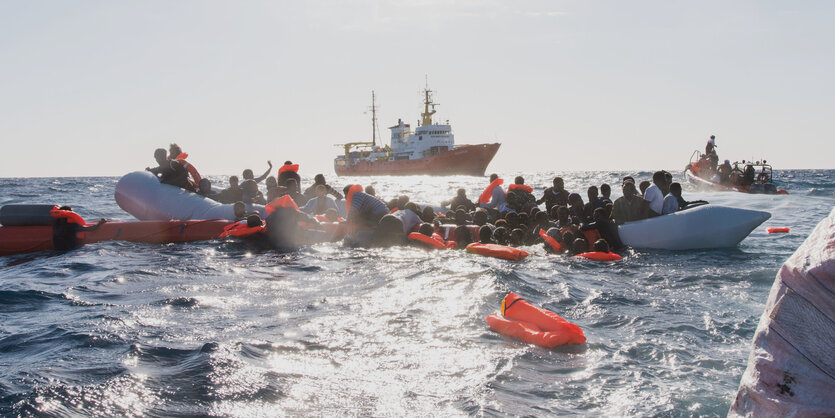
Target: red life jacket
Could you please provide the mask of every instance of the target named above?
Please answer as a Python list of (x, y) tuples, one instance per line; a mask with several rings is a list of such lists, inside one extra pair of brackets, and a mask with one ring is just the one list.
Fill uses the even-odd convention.
[(489, 203), (492, 197), (492, 193), (495, 188), (503, 184), (503, 179), (499, 178), (490, 183), (490, 185), (483, 191), (478, 200), (478, 203), (482, 203), (484, 204)]
[(558, 252), (562, 251), (562, 247), (560, 243), (556, 241), (553, 237), (549, 236), (544, 230), (540, 229), (539, 234), (542, 239), (551, 247), (554, 252)]
[(261, 225), (249, 228), (247, 220), (242, 220), (224, 227), (224, 231), (220, 233), (220, 238), (224, 238), (230, 236), (238, 237), (241, 238), (250, 236), (262, 232), (266, 229), (266, 222), (262, 221)]
[(533, 193), (533, 189), (531, 186), (523, 184), (512, 184), (507, 188), (510, 190), (523, 190), (529, 193)]
[(291, 207), (299, 211), (299, 208), (294, 200), (288, 195), (284, 195), (275, 199), (264, 207), (268, 214), (272, 214), (275, 209), (281, 207)]
[(50, 211), (50, 216), (54, 219), (66, 219), (68, 223), (78, 224), (76, 225), (84, 226), (86, 223), (82, 217), (73, 211), (61, 210), (56, 206)]
[(573, 257), (579, 257), (591, 259), (599, 261), (613, 261), (620, 260), (623, 258), (619, 255), (611, 252), (607, 253), (603, 252), (588, 252), (586, 253), (579, 254)]
[(299, 166), (298, 164), (284, 164), (279, 168), (278, 173), (280, 174), (287, 171), (292, 171), (290, 172), (296, 173), (298, 172)]
[(444, 249), (447, 247), (442, 240), (434, 237), (430, 237), (425, 235), (418, 232), (413, 232), (408, 235), (408, 239), (411, 241), (416, 241), (437, 249)]
[(362, 185), (356, 184), (349, 187), (346, 197), (346, 217), (347, 217), (351, 207), (353, 194), (357, 192), (361, 192), (363, 189)]

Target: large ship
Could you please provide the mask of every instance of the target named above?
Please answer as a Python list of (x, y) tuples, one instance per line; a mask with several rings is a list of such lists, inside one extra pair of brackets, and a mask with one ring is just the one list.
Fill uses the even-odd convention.
[(400, 119), (397, 124), (389, 128), (391, 132), (390, 145), (378, 144), (375, 96), (372, 91), (372, 142), (354, 142), (337, 145), (344, 148), (344, 154), (335, 158), (334, 163), (335, 173), (340, 176), (399, 175), (460, 175), (483, 176), (487, 167), (499, 149), (500, 143), (468, 145), (455, 145), (453, 133), (448, 121), (444, 124), (435, 123), (432, 118), (437, 104), (432, 102), (432, 91), (427, 87), (424, 91), (424, 111), (421, 115), (421, 124), (412, 131), (410, 125)]

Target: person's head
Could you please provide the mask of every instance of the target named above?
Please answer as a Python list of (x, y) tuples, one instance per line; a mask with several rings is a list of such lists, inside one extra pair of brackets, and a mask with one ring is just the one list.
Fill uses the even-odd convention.
[(430, 206), (425, 206), (421, 214), (421, 217), (424, 222), (432, 222), (434, 221), (436, 216), (435, 213), (434, 209)]
[(515, 207), (517, 203), (516, 193), (510, 193), (506, 195), (506, 202), (507, 206), (511, 207)]
[(198, 185), (199, 191), (201, 194), (205, 194), (211, 191), (211, 183), (209, 179), (204, 177), (199, 181)]
[(349, 185), (344, 186), (343, 190), (343, 194), (347, 197), (347, 196), (352, 185), (349, 184)]
[(496, 173), (492, 173), (489, 178), (491, 183), (497, 179), (499, 178), (497, 174)]
[(463, 188), (459, 188), (457, 191), (457, 196), (461, 198), (466, 198), (466, 190)]
[(488, 220), (488, 215), (487, 211), (482, 208), (480, 208), (474, 212), (473, 217), (473, 222), (475, 225), (482, 226), (486, 224)]
[(583, 206), (583, 202), (581, 196), (577, 193), (571, 193), (568, 198), (568, 204), (573, 207), (581, 207)]
[(339, 215), (337, 210), (333, 208), (329, 208), (325, 211), (324, 215), (326, 219), (330, 222), (337, 222), (339, 219)]
[(491, 243), (492, 239), (493, 231), (491, 227), (487, 225), (484, 225), (479, 228), (479, 242), (484, 243)]
[(233, 214), (236, 219), (240, 219), (244, 217), (246, 208), (244, 202), (240, 201), (238, 201), (233, 204)]
[(518, 227), (520, 223), (519, 215), (515, 212), (508, 212), (505, 217), (505, 219), (509, 228), (512, 229)]
[(498, 227), (493, 231), (493, 235), (492, 237), (494, 241), (498, 244), (503, 245), (507, 245), (509, 237), (509, 235), (506, 228), (502, 227)]
[(277, 180), (274, 176), (270, 176), (266, 178), (265, 183), (267, 188), (270, 189), (274, 187), (277, 187)]
[(581, 225), (581, 220), (579, 216), (571, 216), (571, 222), (572, 224), (577, 226)]
[(64, 211), (73, 211), (71, 207), (72, 206), (65, 205), (60, 207), (59, 206), (59, 210)]
[(315, 189), (315, 193), (316, 197), (322, 198), (326, 196), (328, 191), (327, 187), (323, 184), (318, 184)]
[(426, 236), (431, 237), (434, 232), (434, 228), (432, 224), (426, 223), (422, 223), (419, 227), (418, 232)]
[(673, 177), (672, 174), (665, 170), (664, 171), (665, 184), (668, 188), (673, 181)]
[(639, 185), (641, 195), (643, 196), (644, 195), (646, 190), (650, 187), (651, 183), (649, 181), (643, 180), (645, 181), (641, 181)]
[(455, 211), (451, 210), (449, 210), (445, 212), (444, 215), (447, 219), (454, 220), (455, 218)]
[(373, 186), (371, 185), (367, 185), (364, 190), (366, 194), (368, 194), (372, 196), (376, 196), (376, 192)]
[(623, 182), (622, 190), (623, 194), (627, 199), (631, 199), (631, 197), (636, 195), (636, 190), (634, 182), (625, 182), (624, 184)]
[(519, 184), (520, 185), (524, 184), (524, 178), (521, 176), (517, 176), (516, 178), (515, 176), (514, 182), (515, 184)]
[(239, 187), (239, 179), (238, 177), (233, 175), (229, 177), (229, 186), (234, 189)]
[(559, 208), (560, 206), (555, 205), (550, 208), (550, 209), (548, 213), (550, 219), (557, 220), (559, 216)]
[(537, 226), (544, 227), (548, 222), (548, 217), (546, 213), (541, 211), (535, 214), (534, 217), (535, 222)]
[(501, 227), (506, 229), (508, 228), (508, 224), (506, 220), (503, 218), (496, 220), (494, 226), (498, 228)]
[(603, 208), (605, 211), (605, 218), (607, 219), (611, 218), (611, 216), (613, 208), (613, 203), (607, 203)]
[(250, 169), (244, 169), (242, 173), (242, 178), (245, 180), (250, 180), (254, 179), (254, 175), (252, 170)]
[(676, 182), (675, 182), (670, 185), (669, 193), (670, 192), (674, 196), (678, 198), (680, 198), (682, 194), (682, 187), (680, 183)]
[(565, 243), (566, 245), (567, 246), (575, 241), (575, 236), (573, 232), (569, 230), (562, 234), (562, 237), (561, 242)]
[(524, 212), (520, 212), (519, 214), (518, 212), (518, 222), (520, 226), (525, 226), (529, 225), (530, 219), (529, 215), (528, 214)]
[(516, 228), (511, 231), (509, 242), (511, 246), (518, 246), (523, 244), (525, 234), (523, 230), (519, 228)]
[(710, 138), (711, 140), (715, 140), (715, 135), (711, 135)]
[(162, 148), (159, 148), (155, 150), (154, 154), (154, 158), (156, 162), (160, 165), (164, 164), (166, 162), (167, 158), (167, 154), (166, 150)]
[(256, 227), (262, 225), (262, 221), (259, 215), (257, 214), (253, 214), (246, 217), (247, 225), (249, 227)]
[(562, 240), (562, 235), (560, 232), (559, 228), (554, 227), (547, 229), (546, 233), (549, 237), (554, 238), (556, 241), (561, 242)]
[(465, 226), (458, 226), (453, 230), (453, 234), (454, 240), (457, 244), (458, 248), (463, 248), (472, 242), (472, 236), (470, 230)]
[(316, 174), (314, 177), (314, 184), (326, 184), (326, 182), (325, 178), (323, 174)]
[(401, 195), (400, 197), (399, 195), (399, 200), (398, 207), (403, 208), (407, 207), (406, 206), (410, 201), (410, 200), (409, 196), (405, 195)]
[(538, 208), (540, 207), (534, 206), (528, 212), (530, 216), (535, 217), (537, 213), (541, 212), (541, 209)]
[(664, 171), (657, 171), (653, 174), (652, 181), (658, 187), (663, 189), (666, 184), (666, 177)]
[(412, 202), (407, 202), (403, 207), (404, 210), (409, 210), (416, 214), (416, 215), (420, 215), (422, 212), (420, 208), (416, 203)]
[(175, 143), (171, 143), (169, 147), (169, 155), (171, 159), (174, 159), (178, 157), (182, 152), (180, 146)]
[(387, 214), (381, 218), (372, 235), (372, 245), (386, 247), (401, 244), (404, 238), (403, 225), (402, 221), (398, 218), (390, 214)]
[(292, 161), (288, 160), (284, 162), (284, 165), (291, 165), (293, 164)]
[(602, 219), (606, 219), (607, 218), (606, 214), (606, 210), (602, 207), (598, 208), (596, 208), (593, 212), (593, 217), (594, 221), (598, 221)]
[(557, 209), (557, 218), (561, 225), (562, 224), (567, 224), (570, 220), (569, 218), (570, 212), (566, 206), (555, 206)]
[(600, 193), (603, 198), (609, 199), (611, 194), (611, 186), (605, 183), (600, 186)]
[(590, 203), (594, 202), (598, 197), (598, 188), (593, 185), (588, 188), (587, 193), (588, 198)]
[(298, 184), (295, 178), (290, 178), (288, 179), (287, 179), (285, 184), (287, 189), (291, 192), (296, 191), (298, 191)]
[(601, 238), (596, 241), (593, 245), (595, 251), (598, 252), (608, 253), (610, 252), (610, 248), (608, 242), (604, 239)]
[(560, 191), (564, 189), (564, 182), (562, 178), (560, 177), (555, 177), (553, 180), (553, 188), (558, 191)]
[(571, 247), (573, 255), (585, 253), (588, 249), (588, 245), (585, 239), (581, 238), (575, 238), (573, 242)]
[(455, 211), (455, 219), (456, 225), (466, 225), (468, 220), (467, 218), (468, 218), (467, 212), (461, 209), (459, 209)]
[(634, 177), (630, 176), (624, 176), (622, 180), (622, 185), (623, 185), (628, 182), (635, 184), (635, 180)]

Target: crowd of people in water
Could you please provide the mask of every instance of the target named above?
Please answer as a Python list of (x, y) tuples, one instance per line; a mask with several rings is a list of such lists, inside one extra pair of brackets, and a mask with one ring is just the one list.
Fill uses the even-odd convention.
[[(249, 169), (244, 170), (241, 177), (230, 176), (228, 188), (215, 192), (209, 180), (200, 176), (177, 144), (172, 144), (169, 150), (157, 149), (154, 156), (159, 166), (146, 169), (155, 174), (161, 182), (182, 188), (222, 203), (233, 204), (236, 217), (251, 226), (263, 223), (257, 213), (246, 211), (253, 204), (267, 205), (272, 210), (264, 223), (284, 242), (297, 242), (299, 234), (313, 233), (321, 223), (343, 223), (349, 227), (344, 243), (353, 246), (425, 245), (423, 241), (408, 239), (413, 232), (454, 244), (449, 247), (463, 248), (474, 242), (515, 247), (546, 243), (546, 249), (574, 255), (591, 251), (607, 253), (624, 248), (618, 234), (618, 225), (675, 212), (704, 201), (688, 202), (683, 198), (681, 184), (672, 181), (672, 175), (665, 171), (656, 171), (650, 180), (638, 181), (630, 175), (621, 180), (622, 196), (612, 200), (610, 184), (588, 186), (585, 200), (580, 194), (566, 190), (562, 178), (557, 176), (538, 198), (522, 176), (517, 176), (506, 190), (501, 187), (505, 180), (492, 173), (485, 189), (474, 202), (464, 189), (458, 189), (456, 195), (440, 205), (446, 209), (438, 213), (435, 207), (415, 204), (406, 194), (386, 200), (378, 196), (372, 186), (346, 185), (340, 190), (331, 186), (322, 174), (317, 174), (312, 184), (303, 190), (297, 165), (288, 160), (279, 168), (277, 176), (271, 176), (273, 165), (268, 161), (268, 168), (259, 178)], [(346, 199), (343, 211), (337, 202)], [(265, 190), (258, 185), (265, 182)]]

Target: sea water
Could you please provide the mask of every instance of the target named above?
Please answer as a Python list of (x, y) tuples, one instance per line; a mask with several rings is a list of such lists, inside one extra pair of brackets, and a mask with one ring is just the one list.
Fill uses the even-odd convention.
[[(518, 263), (458, 251), (427, 251), (413, 248), (353, 249), (332, 242), (283, 253), (253, 249), (236, 240), (221, 240), (169, 245), (116, 242), (97, 243), (69, 252), (50, 251), (0, 258), (0, 415), (97, 415), (122, 416), (220, 415), (241, 416), (288, 415), (366, 416), (549, 415), (726, 415), (747, 362), (751, 340), (771, 285), (780, 266), (835, 204), (835, 170), (779, 171), (777, 184), (791, 193), (787, 196), (750, 195), (732, 192), (699, 192), (685, 185), (685, 199), (771, 212), (772, 217), (735, 248), (676, 252), (628, 250), (623, 261), (605, 264), (547, 254), (539, 245), (526, 248), (532, 256)], [(86, 219), (133, 220), (113, 200), (116, 178), (0, 178), (0, 204), (25, 203), (69, 204)], [(544, 350), (491, 332), (484, 320), (511, 291), (580, 325), (588, 338), (587, 344)], [(474, 199), (487, 184), (485, 177), (330, 178), (334, 187), (353, 182), (373, 185), (381, 197), (408, 194), (414, 202), (438, 204), (463, 186)], [(650, 172), (544, 172), (523, 174), (538, 196), (556, 174), (565, 177), (567, 188), (584, 196), (588, 185), (612, 184), (617, 198), (622, 175), (649, 180)], [(766, 234), (768, 226), (791, 227), (790, 234)], [(211, 179), (225, 186), (225, 176)]]

